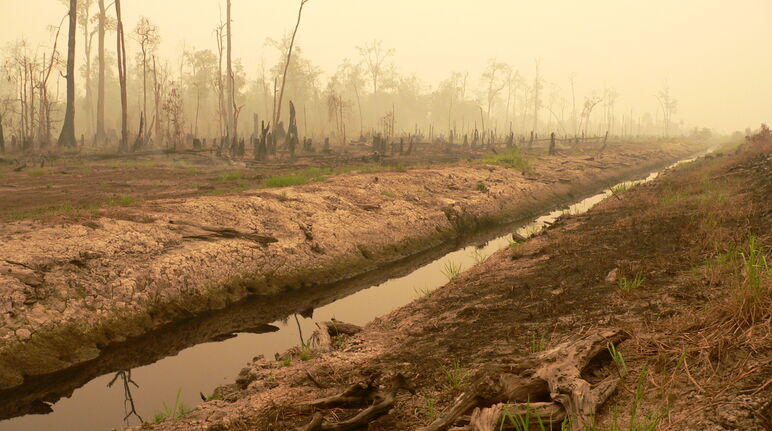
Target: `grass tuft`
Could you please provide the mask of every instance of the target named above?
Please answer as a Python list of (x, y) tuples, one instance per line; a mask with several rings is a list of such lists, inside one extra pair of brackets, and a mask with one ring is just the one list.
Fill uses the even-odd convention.
[(440, 367), (442, 371), (445, 375), (446, 379), (446, 385), (451, 389), (457, 391), (462, 389), (467, 386), (468, 373), (460, 365), (459, 361), (454, 360), (449, 367), (445, 366)]
[(457, 263), (450, 261), (443, 265), (442, 274), (446, 276), (446, 277), (450, 282), (458, 278), (462, 271), (462, 265), (459, 263)]
[(629, 292), (640, 287), (645, 280), (643, 273), (643, 271), (639, 271), (634, 278), (630, 279), (623, 277), (619, 279), (618, 283), (619, 289), (623, 292)]
[(177, 392), (176, 398), (174, 403), (171, 407), (164, 402), (163, 405), (163, 409), (155, 414), (153, 418), (153, 423), (159, 423), (166, 419), (178, 419), (183, 417), (190, 413), (192, 409), (184, 404), (181, 397), (182, 389), (180, 388)]

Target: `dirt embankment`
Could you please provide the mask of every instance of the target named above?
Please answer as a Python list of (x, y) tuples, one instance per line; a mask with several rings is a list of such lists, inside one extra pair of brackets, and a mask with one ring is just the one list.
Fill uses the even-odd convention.
[(308, 288), (350, 277), (436, 245), (478, 225), (524, 216), (626, 177), (642, 173), (693, 153), (696, 149), (683, 145), (644, 150), (612, 149), (597, 160), (578, 156), (541, 158), (531, 161), (532, 172), (525, 174), (504, 167), (464, 165), (399, 172), (336, 176), (326, 182), (272, 191), (253, 191), (231, 196), (160, 200), (129, 208), (108, 217), (61, 225), (30, 221), (9, 223), (0, 227), (0, 317), (0, 389), (19, 385), (25, 376), (50, 373), (98, 357), (101, 348), (204, 310), (219, 309), (250, 294), (269, 295), (290, 289)]
[[(622, 331), (626, 340), (614, 346), (620, 354), (614, 362), (609, 354), (583, 369), (581, 377), (591, 382), (618, 381), (618, 388), (592, 419), (595, 429), (734, 430), (765, 430), (772, 419), (772, 332), (772, 275), (763, 256), (772, 252), (772, 147), (766, 145), (733, 157), (711, 157), (668, 172), (652, 183), (618, 193), (586, 214), (562, 217), (555, 225), (528, 242), (497, 253), (431, 295), (373, 321), (360, 334), (335, 340), (333, 352), (313, 354), (307, 362), (291, 351), (280, 361), (258, 359), (242, 371), (237, 383), (215, 390), (216, 400), (202, 404), (184, 419), (141, 427), (146, 430), (246, 430), (337, 429), (334, 424), (355, 418), (371, 403), (355, 401), (376, 393), (375, 405), (385, 400), (395, 402), (381, 415), (366, 417), (370, 430), (419, 430), (448, 413), (461, 394), (496, 386), (476, 379), (499, 363), (511, 369), (535, 357), (554, 355), (558, 343)], [(548, 394), (521, 393), (521, 397), (544, 410), (560, 414), (563, 406)], [(376, 390), (379, 384), (388, 385), (394, 375), (402, 375), (413, 393), (401, 392), (392, 401), (387, 389)], [(348, 405), (330, 397), (359, 382), (359, 391), (348, 392)]]

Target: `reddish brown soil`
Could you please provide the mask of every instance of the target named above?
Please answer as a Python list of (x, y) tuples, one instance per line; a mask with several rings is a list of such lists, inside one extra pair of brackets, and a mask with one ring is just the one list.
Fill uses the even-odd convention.
[[(335, 351), (285, 366), (276, 361), (259, 359), (243, 370), (238, 383), (216, 391), (224, 399), (204, 403), (183, 420), (146, 425), (142, 429), (290, 430), (308, 423), (315, 411), (305, 403), (341, 392), (347, 385), (375, 377), (379, 382), (396, 373), (403, 373), (417, 392), (400, 394), (393, 411), (370, 424), (369, 430), (411, 430), (427, 424), (451, 404), (468, 383), (468, 375), (485, 364), (511, 361), (537, 350), (607, 328), (624, 328), (632, 337), (619, 346), (630, 370), (621, 387), (598, 414), (598, 429), (611, 429), (614, 422), (624, 430), (631, 422), (646, 423), (645, 415), (659, 416), (658, 430), (769, 430), (772, 368), (772, 335), (770, 331), (770, 275), (768, 269), (761, 277), (762, 296), (756, 308), (738, 308), (748, 276), (742, 269), (742, 259), (720, 264), (717, 258), (734, 250), (747, 255), (750, 235), (757, 235), (762, 250), (769, 256), (772, 238), (772, 161), (769, 144), (729, 157), (712, 157), (667, 173), (653, 183), (617, 194), (586, 214), (561, 218), (557, 224), (517, 249), (501, 251), (433, 294), (374, 321), (361, 333), (340, 343)], [(626, 292), (621, 290), (619, 280), (643, 274), (643, 285)], [(323, 410), (326, 420), (333, 422), (352, 416), (355, 410)], [(644, 396), (636, 417), (630, 412), (639, 378)], [(455, 363), (463, 383), (453, 386), (447, 374), (455, 374)]]

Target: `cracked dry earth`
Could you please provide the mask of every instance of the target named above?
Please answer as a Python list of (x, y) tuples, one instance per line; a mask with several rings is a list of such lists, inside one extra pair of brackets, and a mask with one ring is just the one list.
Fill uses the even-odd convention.
[(598, 159), (586, 156), (534, 157), (529, 174), (502, 167), (465, 164), (409, 171), (335, 176), (324, 182), (277, 190), (254, 190), (231, 196), (157, 200), (82, 220), (8, 222), (0, 228), (0, 390), (21, 384), (25, 376), (42, 375), (94, 359), (102, 348), (205, 310), (220, 309), (251, 294), (269, 295), (290, 289), (302, 289), (347, 278), (436, 245), (478, 225), (525, 216), (633, 175), (638, 175), (696, 152), (699, 146), (673, 143), (665, 150), (655, 143), (644, 148), (611, 147)]
[[(411, 391), (399, 392), (389, 413), (372, 419), (367, 430), (420, 430), (448, 412), (459, 396), (477, 386), (475, 379), (488, 364), (514, 363), (573, 340), (621, 330), (627, 339), (616, 346), (626, 359), (628, 374), (615, 371), (609, 357), (601, 359), (584, 378), (595, 382), (619, 372), (622, 377), (615, 393), (598, 410), (594, 420), (599, 429), (627, 428), (653, 422), (660, 430), (769, 430), (772, 364), (768, 271), (761, 280), (767, 296), (754, 322), (738, 323), (725, 315), (744, 274), (732, 264), (723, 273), (712, 266), (720, 244), (744, 250), (750, 235), (758, 235), (758, 242), (768, 255), (772, 229), (772, 159), (769, 145), (735, 156), (710, 157), (665, 173), (656, 181), (615, 195), (585, 214), (561, 217), (552, 227), (523, 244), (497, 253), (433, 293), (370, 323), (359, 334), (334, 340), (332, 352), (314, 352), (308, 361), (299, 360), (297, 351), (284, 354), (293, 361), (257, 358), (242, 371), (236, 383), (216, 389), (217, 399), (202, 404), (185, 418), (136, 427), (145, 430), (256, 430), (333, 429), (362, 410), (350, 407), (319, 408), (312, 405), (357, 383), (385, 385), (396, 375), (403, 375)], [(620, 281), (641, 273), (644, 285), (631, 291), (620, 290)]]

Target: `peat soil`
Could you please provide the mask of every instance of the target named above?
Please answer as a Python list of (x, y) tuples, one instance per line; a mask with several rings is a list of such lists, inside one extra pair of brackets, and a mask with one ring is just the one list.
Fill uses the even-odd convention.
[(732, 155), (711, 155), (668, 171), (652, 182), (627, 190), (616, 190), (614, 195), (585, 214), (562, 216), (554, 225), (529, 240), (497, 253), (437, 290), (385, 316), (375, 319), (356, 335), (335, 337), (332, 352), (292, 350), (277, 358), (257, 358), (242, 371), (236, 383), (218, 388), (209, 400), (181, 418), (169, 418), (136, 429), (169, 430), (293, 430), (307, 425), (318, 411), (329, 425), (353, 417), (360, 409), (315, 409), (310, 402), (338, 394), (355, 382), (383, 384), (396, 374), (403, 374), (414, 393), (400, 392), (391, 411), (371, 421), (368, 430), (415, 430), (427, 425), (453, 405), (454, 399), (474, 384), (472, 375), (487, 364), (511, 362), (567, 341), (611, 329), (623, 329), (630, 337), (616, 347), (625, 360), (616, 367), (622, 378), (619, 388), (596, 414), (595, 429), (730, 430), (765, 430), (772, 421), (772, 335), (770, 331), (772, 278), (761, 256), (770, 254), (772, 237), (772, 145), (757, 144)]

